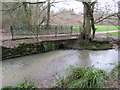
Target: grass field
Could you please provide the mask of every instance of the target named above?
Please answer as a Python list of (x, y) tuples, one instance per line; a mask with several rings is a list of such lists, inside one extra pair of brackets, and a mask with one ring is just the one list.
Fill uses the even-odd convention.
[(80, 30), (82, 28), (78, 26), (73, 26), (73, 30)]
[(106, 31), (118, 30), (118, 27), (114, 26), (96, 26), (96, 30), (97, 29), (96, 31)]
[[(118, 27), (114, 26), (96, 26), (96, 30), (97, 29), (96, 31), (106, 31), (118, 30)], [(80, 30), (80, 27), (78, 27), (74, 26), (73, 29), (74, 30)]]

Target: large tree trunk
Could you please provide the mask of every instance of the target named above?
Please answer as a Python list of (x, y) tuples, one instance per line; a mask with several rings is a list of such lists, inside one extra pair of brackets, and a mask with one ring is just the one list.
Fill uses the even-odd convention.
[(90, 37), (91, 33), (91, 22), (90, 24), (91, 20), (90, 13), (89, 9), (90, 5), (89, 3), (83, 2), (84, 8), (84, 17), (83, 28), (83, 32), (82, 30), (81, 36), (84, 40), (88, 41)]
[(91, 17), (91, 26), (93, 31), (92, 35), (92, 39), (94, 39), (95, 35), (96, 28), (95, 27), (94, 18), (93, 14), (94, 10), (94, 7), (96, 2), (93, 2), (91, 5), (90, 13)]
[(81, 36), (83, 40), (87, 41), (91, 40), (91, 30), (92, 28), (93, 32), (92, 38), (94, 38), (95, 34), (95, 29), (94, 20), (93, 13), (95, 2), (82, 2), (84, 6), (84, 17), (83, 30), (81, 33)]

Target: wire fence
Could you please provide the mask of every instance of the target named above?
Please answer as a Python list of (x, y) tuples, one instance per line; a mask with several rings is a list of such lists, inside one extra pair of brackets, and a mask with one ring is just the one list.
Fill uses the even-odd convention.
[(52, 35), (58, 37), (56, 36), (63, 35), (70, 35), (79, 34), (81, 29), (81, 26), (52, 26), (54, 25), (46, 26), (32, 26), (33, 30), (32, 31), (31, 27), (23, 26), (19, 26), (15, 25), (17, 26), (10, 25), (10, 30), (12, 37), (12, 39), (17, 38), (25, 37), (29, 37), (33, 36), (33, 32), (38, 35), (40, 36), (43, 35)]

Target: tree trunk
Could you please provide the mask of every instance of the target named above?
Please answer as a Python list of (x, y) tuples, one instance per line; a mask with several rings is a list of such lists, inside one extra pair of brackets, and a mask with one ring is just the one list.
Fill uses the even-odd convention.
[(82, 39), (86, 41), (92, 40), (91, 39), (91, 28), (93, 31), (92, 35), (93, 33), (92, 38), (94, 38), (95, 34), (95, 32), (96, 28), (95, 30), (94, 19), (93, 14), (94, 10), (94, 6), (96, 2), (83, 2), (84, 8), (84, 17), (83, 30), (81, 34)]
[(91, 23), (90, 22), (91, 18), (89, 13), (90, 11), (89, 10), (90, 4), (89, 4), (85, 2), (83, 2), (84, 8), (84, 17), (83, 30), (81, 34), (81, 36), (84, 40), (88, 41), (90, 37), (91, 31)]
[(48, 5), (47, 14), (47, 25), (45, 26), (49, 26), (50, 20), (50, 9), (51, 5), (50, 7), (50, 1), (48, 1)]
[(94, 7), (96, 2), (93, 2), (91, 5), (90, 13), (91, 17), (91, 26), (93, 31), (92, 35), (92, 39), (94, 39), (95, 35), (96, 28), (95, 27), (94, 18), (93, 14), (94, 10)]

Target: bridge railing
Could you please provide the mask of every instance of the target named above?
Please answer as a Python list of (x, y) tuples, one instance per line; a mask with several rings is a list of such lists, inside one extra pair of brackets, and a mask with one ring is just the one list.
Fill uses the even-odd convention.
[(17, 26), (10, 25), (10, 31), (13, 39), (14, 38), (29, 37), (33, 36), (33, 32), (34, 33), (40, 36), (41, 35), (49, 35), (58, 36), (63, 34), (64, 35), (70, 35), (79, 34), (81, 29), (81, 26), (54, 26), (56, 25), (52, 26), (54, 25), (46, 26), (34, 26), (30, 27), (24, 26), (19, 26), (15, 25)]

